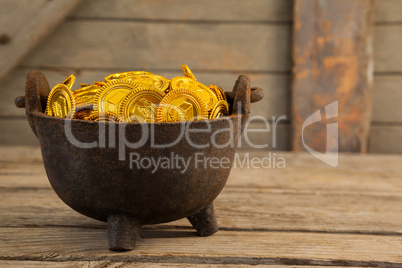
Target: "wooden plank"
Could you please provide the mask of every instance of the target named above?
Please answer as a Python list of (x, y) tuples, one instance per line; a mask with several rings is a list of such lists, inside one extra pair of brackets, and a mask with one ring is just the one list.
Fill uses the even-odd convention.
[[(318, 152), (334, 151), (349, 152), (366, 152), (367, 148), (371, 110), (371, 89), (373, 77), (372, 44), (372, 2), (368, 0), (358, 0), (354, 1), (344, 0), (312, 1), (302, 0), (296, 0), (295, 4), (293, 58), (295, 63), (293, 70), (294, 80), (292, 92), (292, 104), (293, 150), (307, 150), (303, 143)], [(318, 110), (331, 104), (335, 105), (334, 109), (321, 119), (319, 114), (317, 123), (311, 122), (308, 128), (304, 129), (304, 124), (309, 117)], [(335, 116), (339, 125), (339, 133), (332, 132), (327, 134), (327, 123), (333, 123)], [(304, 141), (301, 140), (304, 131)]]
[[(248, 229), (286, 231), (300, 231), (346, 233), (392, 234), (402, 234), (398, 218), (402, 217), (401, 201), (402, 183), (400, 176), (402, 168), (398, 163), (402, 160), (402, 156), (371, 156), (341, 155), (340, 167), (334, 169), (313, 159), (310, 154), (278, 153), (275, 158), (283, 157), (286, 161), (286, 169), (273, 168), (269, 169), (237, 166), (232, 172), (227, 185), (222, 193), (215, 202), (218, 220), (220, 227), (227, 230)], [(85, 217), (68, 208), (55, 194), (47, 181), (37, 148), (5, 147), (0, 156), (0, 207), (5, 207), (9, 209), (1, 211), (0, 226), (17, 227), (26, 226), (74, 226), (84, 228), (104, 228), (105, 224)], [(182, 220), (167, 225), (190, 228), (189, 222)], [(268, 153), (252, 153), (251, 158), (260, 158), (267, 157)]]
[[(218, 198), (214, 201), (219, 227), (224, 230), (254, 230), (300, 232), (369, 234), (390, 235), (402, 235), (400, 224), (402, 195), (398, 193), (379, 192), (354, 194), (341, 192), (300, 190), (299, 192), (288, 190), (248, 188), (244, 189), (228, 185)], [(0, 206), (8, 209), (1, 212), (0, 227), (41, 227), (58, 226), (84, 228), (105, 228), (106, 224), (86, 217), (75, 212), (65, 205), (50, 188), (44, 189), (0, 189), (1, 196)], [(186, 218), (165, 225), (189, 228), (193, 230)]]
[(220, 231), (209, 237), (198, 237), (195, 233), (184, 230), (146, 230), (142, 232), (142, 238), (134, 251), (128, 252), (112, 253), (107, 250), (106, 229), (99, 229), (59, 228), (0, 228), (0, 235), (6, 243), (0, 243), (0, 256), (10, 260), (17, 259), (24, 255), (24, 260), (45, 260), (50, 258), (54, 261), (108, 260), (115, 261), (167, 262), (172, 263), (183, 259), (187, 263), (196, 263), (257, 264), (318, 265), (327, 265), (348, 264), (348, 266), (377, 266), (398, 267), (402, 264), (401, 260), (402, 240), (401, 236), (378, 236), (346, 234), (341, 236), (336, 234), (297, 233), (275, 232), (252, 232)]
[(153, 0), (116, 0), (112, 6), (108, 0), (88, 0), (72, 15), (74, 18), (119, 19), (136, 19), (159, 20), (201, 21), (232, 22), (291, 22), (293, 2), (292, 0), (254, 0), (251, 4), (240, 0), (222, 0), (218, 1), (210, 0), (196, 1), (189, 3), (188, 1), (180, 0), (161, 1)]
[[(369, 155), (339, 154), (339, 166), (334, 168), (316, 159), (311, 155), (307, 153), (279, 152), (272, 153), (266, 152), (249, 152), (239, 154), (241, 161), (248, 154), (250, 159), (256, 158), (258, 159), (271, 158), (272, 167), (268, 169), (260, 168), (253, 168), (251, 165), (242, 167), (238, 164), (232, 171), (228, 184), (231, 186), (257, 188), (258, 189), (266, 188), (274, 191), (287, 190), (295, 192), (300, 191), (311, 191), (319, 194), (321, 191), (339, 194), (356, 195), (380, 192), (396, 193), (402, 190), (401, 180), (402, 168), (399, 164), (402, 160), (402, 156), (390, 155)], [(286, 164), (286, 169), (281, 169), (276, 165), (272, 164), (274, 159), (278, 163), (281, 158), (285, 160)]]
[[(289, 113), (290, 86), (291, 80), (290, 75), (243, 73), (250, 76), (251, 80), (252, 86), (257, 86), (264, 89), (265, 96), (263, 100), (252, 105), (251, 109), (252, 115), (261, 115), (271, 120), (273, 116), (286, 116), (289, 120)], [(0, 84), (0, 116), (25, 116), (25, 109), (19, 109), (15, 107), (14, 100), (17, 96), (25, 94), (25, 87), (26, 75), (32, 69), (20, 68), (13, 72), (5, 79)], [(61, 70), (46, 70), (41, 70), (46, 76), (51, 86), (61, 83), (68, 75), (73, 74), (77, 76), (73, 89), (79, 88), (79, 83), (91, 83), (94, 81), (102, 81), (104, 77), (117, 71), (112, 69), (108, 70), (94, 71), (78, 71), (73, 69)], [(240, 73), (222, 73), (194, 72), (198, 80), (207, 85), (212, 84), (220, 85), (225, 91), (231, 91)], [(164, 71), (160, 72), (156, 71), (156, 73), (164, 76), (170, 78), (183, 75), (180, 65), (175, 72), (170, 72)], [(131, 69), (126, 69), (121, 71), (133, 70)]]
[(402, 18), (400, 14), (402, 13), (402, 2), (399, 0), (375, 0), (375, 8), (374, 8), (376, 20), (379, 23), (395, 23), (402, 22)]
[[(65, 262), (85, 262), (86, 266), (94, 265), (115, 266), (114, 262), (140, 264), (180, 263), (184, 264), (295, 265), (401, 267), (402, 238), (400, 226), (402, 193), (401, 168), (400, 163), (402, 156), (386, 156), (341, 154), (340, 166), (334, 169), (313, 160), (311, 155), (304, 153), (283, 153), (288, 161), (286, 170), (238, 168), (233, 172), (228, 184), (216, 201), (216, 209), (221, 231), (210, 237), (198, 237), (187, 221), (183, 220), (163, 225), (146, 226), (142, 232), (142, 238), (134, 251), (123, 253), (113, 253), (107, 250), (106, 224), (89, 219), (74, 212), (65, 205), (48, 186), (42, 187), (37, 180), (45, 180), (37, 166), (41, 165), (39, 150), (32, 147), (1, 146), (0, 151), (0, 171), (6, 174), (0, 174), (0, 207), (7, 208), (0, 210), (0, 239), (6, 243), (0, 243), (0, 261), (51, 261), (59, 264)], [(23, 187), (16, 182), (12, 171), (26, 173), (27, 178), (33, 178), (32, 187)], [(268, 153), (260, 153), (253, 155), (261, 158)], [(309, 169), (312, 175), (306, 173), (293, 176)]]
[[(153, 0), (115, 0), (112, 6), (108, 0), (87, 0), (69, 17), (77, 18), (114, 19), (161, 20), (174, 21), (179, 20), (193, 22), (191, 21), (233, 22), (242, 22), (246, 23), (250, 22), (271, 23), (279, 22), (280, 23), (292, 21), (293, 0), (254, 0), (252, 4), (239, 0), (223, 0), (217, 1), (209, 0), (197, 1), (189, 5), (187, 1), (183, 0), (173, 0), (166, 2), (161, 2)], [(402, 4), (401, 0), (375, 0), (375, 9), (374, 7), (376, 22), (380, 23), (401, 22)]]
[(402, 76), (398, 75), (376, 75), (374, 79), (373, 94), (373, 103), (372, 122), (375, 123), (389, 124), (402, 123), (402, 106), (400, 105), (400, 101), (402, 98), (402, 92), (401, 88), (402, 80)]
[[(1, 33), (9, 36), (11, 41), (10, 33), (15, 33), (24, 28), (28, 22), (34, 18), (37, 14), (43, 8), (46, 3), (46, 0), (40, 0), (33, 2), (28, 0), (24, 0), (6, 1), (0, 1), (2, 7), (0, 11), (0, 25)], [(29, 2), (32, 4), (28, 6)]]
[[(0, 164), (1, 169), (0, 176), (0, 187), (9, 188), (13, 187), (16, 188), (49, 188), (51, 187), (46, 175), (42, 161), (41, 163), (27, 163), (25, 168), (21, 168), (21, 165), (7, 164)], [(13, 170), (13, 168), (20, 168), (20, 170)]]
[(6, 145), (0, 145), (0, 161), (9, 164), (19, 164), (19, 168), (23, 167), (22, 163), (29, 164), (37, 164), (42, 165), (43, 163), (39, 146), (17, 146), (8, 144)]
[[(0, 260), (0, 268), (12, 267), (35, 268), (43, 267), (62, 268), (68, 267), (75, 268), (89, 268), (102, 267), (102, 265), (109, 267), (116, 267), (114, 262), (113, 264), (107, 261), (68, 261), (64, 262), (44, 261), (31, 261), (17, 260), (19, 261), (13, 260)], [(123, 263), (115, 263), (118, 264), (123, 265)]]
[(398, 52), (402, 44), (402, 25), (396, 24), (394, 25), (379, 25), (375, 27), (374, 41), (375, 71), (383, 73), (398, 73), (402, 72), (402, 67), (401, 63), (402, 59), (402, 55)]
[(374, 80), (373, 103), (373, 114), (372, 121), (376, 123), (402, 123), (402, 107), (400, 103), (402, 99), (402, 76), (384, 76), (376, 76)]
[(2, 117), (0, 119), (1, 130), (0, 133), (0, 144), (21, 145), (37, 145), (39, 144), (37, 140), (30, 127), (26, 118)]
[[(290, 267), (294, 268), (296, 266), (280, 265), (256, 265), (234, 264), (203, 264), (191, 263), (191, 265), (188, 263), (165, 263), (161, 262), (157, 263), (153, 262), (113, 262), (107, 260), (103, 261), (68, 261), (64, 262), (52, 261), (0, 261), (0, 267), (16, 267), (31, 268), (51, 267), (57, 268), (61, 267), (82, 268), (98, 268), (102, 267), (113, 268), (118, 268), (125, 267), (123, 268), (138, 267), (145, 267), (149, 268), (164, 267), (189, 267), (189, 266), (197, 268), (218, 268), (237, 267), (241, 268), (246, 267), (254, 267), (283, 268)], [(317, 268), (321, 267), (330, 268), (341, 268), (347, 266), (309, 266), (309, 268)]]
[(2, 9), (0, 16), (0, 32), (7, 35), (10, 39), (8, 43), (3, 44), (0, 53), (1, 62), (0, 63), (0, 79), (5, 76), (8, 72), (18, 64), (25, 55), (45, 38), (59, 23), (63, 21), (66, 16), (76, 7), (81, 0), (71, 0), (47, 1), (41, 0), (37, 1), (23, 0), (17, 0), (13, 1), (1, 1)]
[[(63, 23), (59, 29), (23, 61), (22, 65), (34, 67), (46, 66), (51, 67), (92, 68), (141, 69), (157, 69), (178, 70), (183, 63), (189, 65), (195, 72), (199, 70), (262, 71), (289, 71), (291, 66), (290, 49), (290, 39), (291, 25), (240, 24), (218, 24), (214, 25), (204, 24), (168, 23), (170, 24), (156, 23), (116, 21), (78, 21), (74, 20)], [(66, 36), (75, 42), (66, 42)]]
[(375, 153), (399, 154), (402, 154), (402, 143), (401, 139), (402, 135), (402, 125), (383, 124), (377, 125), (379, 124), (373, 124), (371, 133), (370, 138), (370, 152)]
[[(398, 193), (402, 191), (400, 177), (402, 173), (402, 168), (399, 164), (402, 160), (402, 156), (392, 155), (369, 155), (339, 154), (339, 167), (333, 168), (315, 158), (307, 153), (279, 152), (272, 153), (265, 151), (257, 152), (239, 152), (238, 156), (242, 162), (248, 153), (250, 159), (257, 158), (262, 159), (268, 157), (275, 158), (278, 163), (282, 157), (286, 163), (286, 169), (281, 169), (272, 164), (271, 168), (254, 168), (250, 165), (241, 166), (236, 160), (236, 167), (232, 170), (227, 186), (268, 189), (275, 191), (287, 190), (291, 192), (302, 191), (311, 191), (317, 193), (323, 191), (328, 192), (360, 195), (364, 193), (373, 195), (378, 192)], [(43, 166), (40, 149), (33, 146), (2, 146), (0, 148), (0, 188), (50, 188)]]

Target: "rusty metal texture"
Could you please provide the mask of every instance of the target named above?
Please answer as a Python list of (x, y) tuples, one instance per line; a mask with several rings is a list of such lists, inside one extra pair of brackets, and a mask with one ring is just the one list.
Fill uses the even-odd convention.
[[(373, 0), (328, 0), (324, 1), (314, 0), (295, 0), (293, 54), (294, 67), (293, 72), (292, 107), (293, 148), (297, 151), (305, 150), (302, 140), (303, 125), (307, 118), (319, 109), (325, 116), (325, 107), (329, 104), (338, 101), (338, 117), (326, 119), (324, 115), (322, 120), (304, 129), (304, 143), (318, 152), (334, 151), (349, 152), (366, 152), (368, 147), (368, 137), (370, 128), (372, 99), (373, 65)], [(339, 139), (335, 133), (327, 133), (327, 127), (327, 123), (338, 123)], [(327, 134), (329, 138), (327, 143)]]
[[(167, 222), (187, 217), (200, 235), (205, 236), (215, 233), (218, 229), (213, 207), (213, 202), (223, 188), (230, 173), (231, 165), (227, 168), (214, 168), (210, 166), (197, 165), (195, 154), (199, 154), (205, 157), (229, 158), (232, 164), (236, 148), (228, 145), (219, 148), (212, 146), (196, 149), (183, 137), (178, 143), (167, 148), (155, 148), (149, 139), (139, 148), (125, 148), (124, 160), (119, 160), (119, 136), (124, 134), (117, 123), (61, 119), (44, 115), (45, 101), (50, 89), (45, 76), (36, 70), (28, 74), (25, 97), (16, 98), (16, 105), (21, 108), (25, 103), (28, 120), (39, 141), (47, 176), (53, 188), (61, 200), (79, 213), (95, 219), (108, 222), (109, 248), (117, 251), (134, 249), (142, 225)], [(211, 126), (211, 132), (189, 133), (189, 139), (196, 144), (207, 144), (211, 139), (212, 134), (219, 130), (233, 128), (233, 132), (220, 132), (215, 138), (217, 144), (226, 145), (232, 137), (235, 144), (241, 133), (241, 127), (249, 115), (251, 94), (250, 82), (248, 76), (240, 76), (234, 88), (234, 103), (241, 103), (241, 108), (234, 107), (232, 115), (209, 121)], [(193, 129), (206, 129), (206, 120), (181, 123), (155, 123), (149, 124), (127, 123), (124, 130), (126, 140), (134, 143), (142, 138), (142, 130), (154, 128), (154, 144), (167, 144), (172, 142), (178, 137), (183, 126)], [(169, 157), (173, 154), (191, 160), (185, 173), (178, 169), (160, 170), (142, 169), (135, 165), (130, 167), (130, 158), (132, 154), (153, 158)], [(66, 121), (71, 123), (71, 131), (75, 139), (83, 143), (98, 142), (91, 148), (79, 148), (68, 140), (65, 130)], [(108, 134), (102, 145), (100, 138), (103, 128)], [(258, 96), (263, 96), (262, 89), (257, 89)]]

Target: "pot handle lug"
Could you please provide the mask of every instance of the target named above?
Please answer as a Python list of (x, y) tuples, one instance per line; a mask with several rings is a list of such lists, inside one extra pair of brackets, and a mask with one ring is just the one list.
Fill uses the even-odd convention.
[(27, 77), (26, 83), (25, 98), (24, 102), (26, 110), (26, 114), (28, 115), (36, 112), (43, 113), (46, 107), (47, 98), (49, 94), (51, 89), (50, 90), (49, 84), (44, 74), (39, 71), (30, 71)]
[(241, 122), (241, 132), (243, 132), (246, 123), (249, 117), (250, 111), (250, 104), (260, 101), (264, 97), (264, 93), (262, 89), (257, 87), (251, 88), (250, 85), (250, 78), (245, 75), (240, 75), (237, 80), (232, 91), (233, 92), (227, 92), (226, 95), (228, 102), (232, 104), (232, 115), (242, 115)]
[(37, 133), (33, 119), (30, 115), (37, 113), (43, 113), (45, 109), (48, 95), (49, 95), (51, 89), (50, 88), (47, 80), (43, 73), (39, 71), (30, 71), (27, 76), (25, 92), (25, 96), (20, 96), (15, 99), (15, 105), (19, 108), (25, 108), (28, 121), (35, 135), (37, 135)]
[(17, 98), (16, 96), (15, 103), (16, 107), (19, 108), (25, 108), (25, 96), (18, 96)]
[[(261, 88), (257, 87), (252, 87), (251, 90), (251, 98), (250, 102), (253, 103), (255, 103), (263, 99), (264, 97), (264, 92)], [(234, 102), (235, 94), (237, 92), (225, 92), (225, 93), (227, 100), (229, 103), (233, 103)]]

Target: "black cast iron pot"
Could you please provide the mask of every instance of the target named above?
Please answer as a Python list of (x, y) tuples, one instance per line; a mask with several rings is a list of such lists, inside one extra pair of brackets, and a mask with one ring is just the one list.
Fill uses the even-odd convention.
[[(216, 232), (218, 228), (212, 203), (224, 186), (229, 175), (235, 152), (234, 148), (249, 115), (250, 102), (255, 102), (263, 98), (263, 91), (258, 88), (251, 89), (248, 76), (239, 76), (233, 91), (226, 93), (232, 115), (208, 121), (211, 131), (195, 132), (197, 130), (208, 129), (207, 121), (199, 121), (180, 123), (154, 123), (150, 124), (128, 123), (123, 125), (119, 123), (61, 119), (45, 115), (46, 100), (50, 90), (47, 80), (41, 72), (33, 71), (28, 74), (25, 95), (16, 99), (16, 107), (25, 107), (28, 120), (33, 131), (39, 140), (43, 159), (48, 178), (57, 195), (69, 206), (83, 215), (108, 223), (109, 245), (110, 250), (129, 250), (134, 248), (142, 225), (168, 222), (187, 217), (200, 236), (207, 236)], [(135, 160), (151, 157), (155, 159), (180, 158), (189, 161), (186, 169), (173, 166), (155, 169), (137, 165)], [(213, 157), (225, 160), (226, 164), (218, 167), (207, 162)], [(133, 148), (125, 144), (139, 142), (145, 134), (147, 139), (142, 145)], [(152, 145), (151, 134), (153, 129), (153, 144), (164, 145), (177, 141), (174, 145), (163, 148), (156, 148)], [(186, 127), (193, 129), (187, 137), (178, 138)], [(214, 142), (220, 146), (212, 146), (211, 139), (214, 134)], [(195, 148), (194, 144), (207, 145), (202, 148)], [(144, 132), (148, 128), (148, 135)]]

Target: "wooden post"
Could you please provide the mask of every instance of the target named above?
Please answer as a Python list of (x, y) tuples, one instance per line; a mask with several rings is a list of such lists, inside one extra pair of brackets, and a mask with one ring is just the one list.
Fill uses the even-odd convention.
[[(367, 152), (371, 113), (373, 73), (373, 0), (295, 0), (294, 20), (293, 61), (294, 59), (292, 98), (292, 117), (293, 149), (297, 151), (306, 150), (306, 145), (318, 152), (334, 151), (338, 150), (342, 152)], [(309, 117), (317, 111), (321, 110), (321, 121), (316, 117)], [(329, 123), (338, 124), (338, 128), (327, 128)], [(327, 105), (327, 115), (324, 109)], [(310, 126), (306, 121), (310, 121)]]

